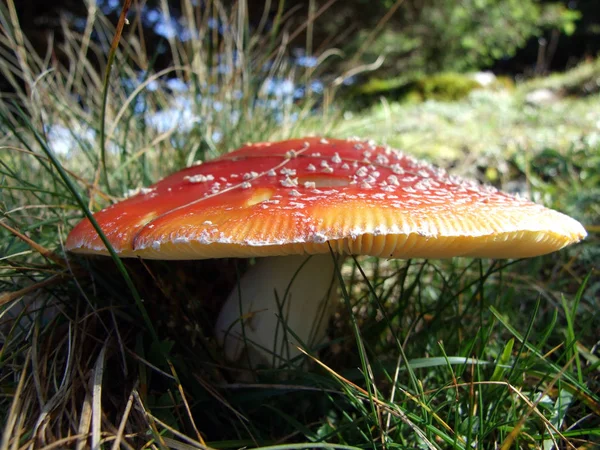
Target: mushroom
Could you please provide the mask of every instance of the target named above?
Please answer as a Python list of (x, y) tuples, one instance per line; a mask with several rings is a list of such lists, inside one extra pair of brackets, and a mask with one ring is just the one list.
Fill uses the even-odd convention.
[[(136, 195), (96, 213), (95, 217), (115, 251), (121, 256), (171, 260), (234, 257), (256, 257), (256, 263), (242, 278), (225, 303), (215, 325), (216, 336), (229, 360), (237, 360), (246, 348), (259, 361), (271, 358), (286, 360), (298, 355), (297, 344), (309, 347), (323, 340), (336, 287), (335, 264), (329, 249), (339, 255), (370, 255), (385, 258), (448, 258), (458, 256), (501, 258), (531, 257), (552, 252), (583, 239), (587, 234), (581, 224), (568, 216), (529, 201), (468, 180), (449, 175), (443, 170), (395, 150), (357, 139), (343, 140), (308, 138), (272, 143), (250, 144), (207, 163), (192, 166), (171, 175)], [(66, 242), (67, 249), (74, 252), (106, 255), (107, 251), (90, 222), (86, 218), (71, 231)]]

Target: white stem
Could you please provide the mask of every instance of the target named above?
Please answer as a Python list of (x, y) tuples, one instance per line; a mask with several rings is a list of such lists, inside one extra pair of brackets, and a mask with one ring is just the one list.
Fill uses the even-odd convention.
[(257, 262), (241, 279), (238, 286), (232, 291), (221, 310), (215, 326), (215, 333), (229, 360), (238, 360), (245, 349), (253, 364), (264, 364), (273, 361), (276, 366), (300, 354), (295, 345), (308, 348), (323, 341), (333, 305), (333, 299), (336, 294), (337, 280), (334, 262), (330, 254), (310, 256), (286, 256), (259, 258)]

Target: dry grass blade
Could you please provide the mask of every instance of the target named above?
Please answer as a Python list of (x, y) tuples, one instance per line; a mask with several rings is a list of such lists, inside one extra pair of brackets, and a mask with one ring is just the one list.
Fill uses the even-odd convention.
[[(42, 155), (35, 152), (17, 147), (11, 146), (0, 146), (0, 150), (9, 150), (20, 153), (33, 156), (38, 159), (45, 160), (43, 161), (51, 162), (49, 158), (45, 155)], [(69, 174), (69, 175), (83, 185), (89, 190), (92, 190), (93, 184), (89, 182), (82, 177), (71, 170), (64, 168), (65, 172)], [(107, 194), (100, 190), (96, 189), (94, 193), (99, 196), (106, 201), (116, 201), (118, 197), (110, 196)]]
[(127, 401), (124, 412), (118, 427), (117, 434), (112, 446), (112, 450), (118, 450), (120, 446), (123, 442), (124, 431), (133, 405), (134, 397), (133, 391), (137, 389), (138, 384), (137, 381)]
[(168, 142), (173, 135), (176, 130), (176, 127), (174, 127), (157, 136), (148, 144), (141, 148), (119, 167), (118, 171), (122, 171), (132, 164), (137, 161), (147, 153), (151, 152), (153, 150), (160, 144), (164, 142)]
[(199, 442), (203, 445), (205, 445), (204, 439), (202, 437), (197, 427), (185, 394), (185, 392), (174, 367), (171, 361), (168, 361), (169, 366), (173, 375), (176, 380), (178, 390), (181, 396), (183, 402), (191, 424), (197, 437)]
[[(297, 347), (299, 350), (336, 378), (354, 389), (367, 399), (375, 403), (387, 412), (396, 416), (410, 427), (423, 441), (430, 450), (436, 450), (437, 448), (427, 437), (423, 431), (418, 426), (412, 422), (402, 410), (398, 408), (392, 408), (387, 404), (379, 399), (371, 395), (364, 389), (342, 376), (316, 358), (310, 355), (305, 351), (299, 347)], [(452, 429), (448, 425), (444, 423), (447, 430), (452, 432)], [(418, 402), (418, 399), (412, 399)]]
[(198, 448), (206, 448), (200, 443), (195, 441), (191, 438), (169, 426), (154, 416), (146, 409), (138, 391), (134, 388), (133, 394), (139, 409), (140, 409), (149, 425), (157, 444), (162, 448), (168, 448), (163, 436), (158, 430), (157, 423), (175, 435), (194, 445), (198, 446)]
[[(571, 449), (575, 450), (576, 448), (547, 418), (540, 413), (537, 407), (542, 399), (553, 387), (571, 365), (575, 359), (573, 356), (562, 369), (555, 375), (535, 402), (527, 400), (526, 401), (529, 407), (528, 411), (525, 413), (511, 431), (508, 436), (501, 445), (500, 450), (509, 450), (513, 445), (528, 417), (533, 413), (539, 416), (543, 422), (545, 427), (550, 431), (551, 430), (559, 436), (566, 444)], [(555, 447), (559, 449), (559, 447), (552, 433), (549, 433)], [(517, 391), (514, 387), (513, 391)]]
[(31, 356), (31, 350), (29, 350), (25, 358), (22, 370), (21, 370), (19, 382), (13, 396), (13, 398), (8, 416), (4, 429), (0, 443), (0, 450), (8, 450), (10, 444), (11, 438), (18, 443), (19, 440), (19, 435), (13, 433), (15, 427), (19, 420), (19, 415), (24, 415), (24, 411), (21, 410), (23, 405), (21, 397), (28, 376), (26, 376)]
[(7, 3), (11, 20), (14, 26), (13, 28), (14, 38), (16, 44), (16, 51), (23, 73), (24, 78), (28, 81), (27, 86), (33, 85), (33, 77), (29, 69), (26, 46), (25, 45), (25, 41), (21, 27), (20, 27), (15, 5), (14, 0), (8, 0)]
[(2, 227), (18, 238), (22, 240), (32, 248), (43, 256), (49, 259), (59, 265), (65, 267), (66, 263), (64, 259), (52, 251), (38, 244), (34, 241), (22, 233), (0, 220), (0, 226)]
[[(16, 425), (14, 431), (15, 429), (14, 435), (17, 436), (21, 436), (25, 433), (27, 432), (26, 425), (27, 418), (26, 414), (20, 414), (19, 417), (18, 423)], [(11, 450), (18, 450), (19, 446), (19, 441), (16, 439), (13, 440), (13, 446), (12, 444)]]
[[(469, 383), (457, 383), (456, 385), (448, 386), (441, 389), (451, 389), (459, 387), (462, 387), (470, 389), (474, 386), (481, 385), (493, 385), (506, 387), (524, 402), (529, 408), (525, 418), (531, 414), (537, 415), (547, 428), (551, 430), (565, 442), (567, 446), (575, 450), (576, 448), (542, 413), (537, 407), (540, 401), (533, 402), (527, 398), (527, 396), (516, 387), (507, 382), (501, 381), (476, 381)], [(520, 427), (516, 425), (513, 429), (518, 434)], [(515, 435), (511, 433), (510, 442), (514, 442)], [(553, 385), (558, 379), (552, 381)], [(510, 444), (508, 447), (501, 447), (504, 448), (510, 448)], [(551, 387), (545, 391), (550, 391)], [(544, 396), (540, 395), (540, 399)], [(504, 445), (507, 441), (505, 440)]]
[[(126, 17), (131, 4), (131, 0), (125, 0), (123, 4), (121, 12), (109, 51), (107, 63), (104, 78), (104, 85), (102, 103), (100, 130), (100, 149), (101, 153), (102, 169), (104, 173), (106, 186), (110, 193), (110, 187), (108, 183), (108, 177), (106, 161), (105, 123), (106, 119), (106, 110), (108, 98), (110, 79), (110, 74), (121, 36), (127, 19)], [(100, 166), (94, 183), (94, 191), (99, 183)]]
[(45, 445), (39, 448), (39, 450), (47, 450), (62, 449), (69, 448), (68, 445), (75, 441), (76, 442), (86, 441), (85, 440), (89, 436), (86, 434), (76, 434), (67, 437), (61, 438), (56, 440), (50, 444)]
[(87, 442), (86, 442), (90, 435), (90, 428), (92, 423), (93, 417), (93, 398), (92, 400), (93, 392), (93, 385), (91, 390), (87, 391), (81, 408), (78, 429), (78, 435), (82, 437), (77, 442), (76, 450), (84, 450), (87, 446)]
[(102, 386), (105, 364), (105, 355), (108, 342), (107, 340), (102, 347), (99, 354), (94, 368), (93, 385), (92, 407), (91, 442), (91, 446), (92, 450), (100, 450), (101, 436), (102, 410)]
[(128, 109), (138, 95), (152, 83), (155, 82), (164, 76), (174, 71), (189, 71), (190, 69), (185, 66), (180, 66), (176, 67), (169, 67), (151, 75), (144, 81), (137, 86), (128, 96), (126, 100), (125, 100), (116, 114), (111, 128), (107, 134), (107, 138), (110, 139), (114, 138), (118, 125), (123, 116), (126, 114)]
[(38, 282), (17, 291), (10, 292), (0, 295), (0, 306), (2, 306), (24, 296), (32, 293), (44, 288), (63, 282), (65, 279), (70, 278), (70, 274), (60, 274), (49, 277), (45, 280)]

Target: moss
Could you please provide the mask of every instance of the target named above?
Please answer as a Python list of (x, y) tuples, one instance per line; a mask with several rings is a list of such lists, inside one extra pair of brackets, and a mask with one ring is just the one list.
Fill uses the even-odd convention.
[(405, 88), (411, 82), (411, 78), (405, 76), (403, 77), (398, 77), (385, 79), (377, 78), (371, 78), (361, 85), (357, 86), (356, 93), (367, 95), (386, 95), (397, 90)]
[(412, 90), (418, 92), (424, 100), (454, 101), (459, 100), (467, 96), (473, 90), (482, 87), (477, 81), (467, 75), (449, 72), (423, 77), (416, 81)]
[(455, 101), (466, 97), (471, 91), (483, 87), (469, 75), (451, 72), (438, 74), (414, 76), (403, 76), (386, 79), (372, 78), (354, 88), (351, 93), (351, 101), (354, 106), (363, 107), (377, 102), (382, 96), (391, 101), (399, 101), (405, 103), (418, 103), (426, 100)]

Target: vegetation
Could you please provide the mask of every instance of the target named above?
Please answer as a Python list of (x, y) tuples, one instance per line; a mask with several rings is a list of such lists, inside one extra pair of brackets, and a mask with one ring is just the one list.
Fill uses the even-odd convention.
[[(202, 12), (183, 2), (191, 38), (183, 43), (173, 35), (165, 42), (176, 64), (156, 71), (135, 30), (137, 17), (130, 17), (111, 69), (106, 56), (116, 30), (93, 7), (81, 32), (66, 28), (67, 41), (59, 47), (72, 64), (63, 67), (49, 51), (38, 56), (21, 33), (13, 0), (0, 8), (0, 70), (13, 90), (3, 92), (0, 107), (0, 419), (3, 429), (0, 448), (238, 448), (242, 447), (301, 448), (590, 448), (600, 442), (600, 361), (597, 349), (599, 278), (596, 266), (599, 254), (600, 131), (596, 96), (562, 101), (550, 108), (536, 108), (504, 91), (474, 91), (458, 103), (431, 101), (416, 105), (384, 104), (362, 115), (344, 116), (331, 99), (344, 76), (324, 86), (317, 78), (323, 66), (293, 64), (286, 56), (286, 35), (274, 29), (265, 36), (250, 37), (244, 9), (229, 12), (215, 0)], [(315, 132), (339, 136), (357, 133), (405, 148), (470, 175), (525, 194), (581, 219), (591, 234), (584, 243), (549, 256), (520, 261), (471, 260), (413, 261), (354, 260), (340, 270), (344, 283), (328, 343), (314, 356), (278, 369), (236, 367), (222, 358), (211, 334), (217, 307), (247, 263), (233, 260), (173, 263), (76, 258), (63, 250), (64, 237), (78, 220), (123, 196), (128, 190), (144, 187), (173, 170), (231, 149), (245, 141), (275, 139)]]
[(586, 96), (596, 94), (600, 91), (600, 58), (582, 63), (570, 70), (564, 73), (558, 73), (545, 77), (535, 78), (523, 84), (522, 90), (529, 91), (536, 89), (549, 89), (561, 96)]
[[(464, 160), (470, 174), (475, 175), (473, 162), (480, 162), (482, 168), (495, 167), (498, 171), (509, 174), (503, 161), (517, 154), (533, 155), (549, 148), (564, 153), (573, 148), (588, 147), (596, 148), (599, 136), (598, 121), (600, 117), (597, 107), (598, 97), (594, 95), (582, 97), (563, 97), (559, 94), (553, 103), (546, 105), (529, 104), (526, 100), (527, 93), (536, 90), (539, 84), (548, 82), (543, 79), (530, 81), (518, 86), (516, 90), (500, 88), (496, 85), (489, 89), (476, 89), (459, 101), (449, 102), (433, 99), (422, 103), (398, 102), (388, 102), (386, 97), (380, 97), (380, 103), (360, 112), (354, 111), (346, 112), (335, 128), (336, 135), (344, 136), (376, 134), (378, 140), (391, 146), (439, 160), (444, 159), (449, 164), (455, 165)], [(557, 75), (549, 79), (571, 79), (572, 75), (566, 74), (561, 76)], [(572, 70), (575, 74), (580, 71), (578, 67)]]
[(403, 102), (420, 102), (427, 100), (453, 101), (462, 99), (474, 90), (483, 87), (472, 75), (449, 72), (421, 76), (411, 80), (409, 77), (402, 77), (387, 79), (372, 78), (367, 82), (356, 87), (351, 98), (354, 109), (364, 105), (372, 105), (377, 98), (383, 96), (388, 100), (397, 100)]
[(423, 6), (412, 11), (408, 5), (403, 16), (407, 26), (386, 30), (368, 50), (368, 54), (374, 58), (381, 54), (393, 56), (392, 61), (404, 72), (423, 70), (429, 73), (443, 71), (464, 71), (488, 65), (504, 56), (513, 54), (517, 48), (522, 47), (530, 36), (537, 35), (541, 11), (539, 3), (531, 0), (524, 1), (514, 0), (499, 2), (492, 0), (470, 0), (462, 1), (424, 2)]
[[(466, 72), (495, 66), (514, 74), (530, 70), (540, 74), (551, 68), (562, 70), (581, 58), (592, 56), (600, 49), (600, 15), (595, 0), (433, 0), (413, 1), (391, 0), (355, 0), (318, 2), (314, 0), (279, 1), (247, 0), (245, 10), (249, 32), (255, 34), (282, 26), (289, 34), (289, 50), (292, 54), (311, 57), (331, 48), (329, 65), (350, 69), (367, 64), (377, 68), (376, 76), (381, 79), (402, 76), (411, 78), (441, 72)], [(40, 53), (45, 53), (46, 33), (51, 34), (58, 44), (63, 40), (61, 23), (68, 19), (75, 29), (84, 26), (87, 13), (85, 3), (72, 0), (23, 0), (15, 5), (24, 29)], [(158, 71), (177, 63), (164, 48), (164, 37), (180, 32), (188, 39), (184, 25), (186, 12), (185, 3), (147, 0), (140, 5), (140, 19), (136, 24), (136, 34), (143, 36), (145, 52), (154, 55), (154, 66)], [(98, 9), (115, 21), (120, 9), (120, 2), (113, 0), (97, 0)], [(223, 11), (236, 6), (236, 1), (223, 0)], [(55, 57), (68, 59), (58, 51)], [(339, 58), (343, 53), (349, 58)]]

